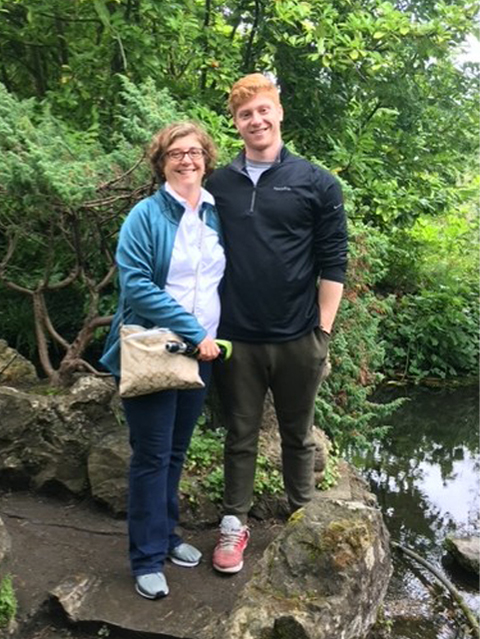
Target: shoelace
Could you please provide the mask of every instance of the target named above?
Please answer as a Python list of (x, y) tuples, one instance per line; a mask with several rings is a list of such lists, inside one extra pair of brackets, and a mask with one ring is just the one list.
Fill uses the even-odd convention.
[(222, 548), (233, 547), (241, 543), (246, 533), (245, 529), (238, 531), (221, 532), (219, 544)]

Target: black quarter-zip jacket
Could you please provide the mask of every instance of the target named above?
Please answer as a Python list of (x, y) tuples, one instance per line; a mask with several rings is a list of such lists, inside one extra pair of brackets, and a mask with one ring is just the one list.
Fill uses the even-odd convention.
[(318, 324), (317, 287), (318, 278), (340, 282), (344, 281), (347, 262), (347, 237), (346, 222), (340, 185), (331, 173), (291, 153), (283, 146), (278, 161), (262, 174), (255, 186), (245, 171), (245, 156), (243, 151), (230, 165), (216, 170), (207, 181), (206, 188), (213, 194), (223, 227), (227, 259), (227, 264), (222, 292), (222, 314), (218, 334), (220, 338), (249, 342), (279, 342), (296, 339), (310, 332)]

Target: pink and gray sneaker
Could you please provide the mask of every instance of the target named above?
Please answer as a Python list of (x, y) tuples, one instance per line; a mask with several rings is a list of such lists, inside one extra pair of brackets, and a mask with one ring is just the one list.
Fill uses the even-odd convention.
[(240, 520), (234, 515), (227, 515), (222, 518), (220, 529), (220, 536), (213, 553), (213, 567), (218, 571), (225, 573), (237, 573), (243, 568), (243, 554), (249, 540), (250, 534), (248, 527), (242, 524)]

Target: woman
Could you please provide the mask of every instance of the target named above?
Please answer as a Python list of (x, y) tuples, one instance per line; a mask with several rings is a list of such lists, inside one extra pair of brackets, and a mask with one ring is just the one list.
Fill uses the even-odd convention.
[(119, 343), (120, 324), (139, 324), (147, 328), (155, 326), (168, 328), (198, 347), (200, 373), (206, 388), (191, 390), (169, 390), (122, 400), (130, 432), (132, 455), (130, 464), (128, 517), (130, 562), (137, 592), (145, 598), (156, 599), (167, 595), (169, 591), (164, 572), (165, 559), (186, 567), (196, 566), (202, 557), (200, 551), (183, 541), (174, 531), (178, 521), (178, 487), (184, 459), (196, 421), (201, 411), (211, 373), (212, 362), (220, 352), (214, 340), (220, 316), (218, 287), (224, 273), (225, 259), (220, 236), (219, 221), (212, 196), (201, 187), (204, 176), (213, 170), (217, 153), (212, 140), (199, 126), (191, 122), (172, 123), (153, 137), (149, 155), (152, 168), (163, 185), (155, 194), (139, 202), (132, 210), (122, 226), (116, 255), (121, 291), (118, 307), (101, 361), (115, 377), (120, 378)]

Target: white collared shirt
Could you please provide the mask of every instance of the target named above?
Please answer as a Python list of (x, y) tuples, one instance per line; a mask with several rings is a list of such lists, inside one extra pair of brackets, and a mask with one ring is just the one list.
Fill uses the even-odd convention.
[[(206, 202), (214, 205), (214, 198), (209, 192), (202, 188), (199, 202), (194, 209), (166, 182), (165, 187), (166, 191), (185, 208), (175, 239), (165, 287), (166, 291), (189, 312), (193, 313), (210, 337), (215, 337), (220, 319), (220, 302), (218, 287), (224, 273), (226, 260), (223, 248), (220, 244), (218, 234), (204, 223), (199, 214), (202, 203)], [(198, 268), (197, 286), (195, 292), (195, 283)]]

